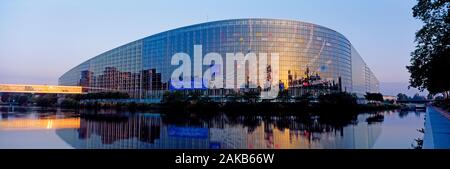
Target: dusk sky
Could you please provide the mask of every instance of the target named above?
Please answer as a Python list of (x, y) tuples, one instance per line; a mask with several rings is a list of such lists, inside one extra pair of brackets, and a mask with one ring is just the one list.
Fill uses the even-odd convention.
[(412, 17), (412, 7), (416, 4), (416, 0), (379, 0), (375, 1), (363, 0), (294, 0), (290, 1), (234, 0), (219, 1), (197, 0), (188, 1), (184, 0), (139, 1), (97, 0), (13, 0), (0, 0), (0, 83), (39, 84), (57, 84), (58, 77), (71, 68), (86, 60), (106, 51), (135, 40), (167, 30), (203, 22), (227, 19), (246, 18), (263, 18), (290, 19), (314, 23), (336, 30), (346, 36), (355, 47), (380, 81), (381, 85), (381, 93), (389, 95), (395, 95), (400, 92), (412, 95), (416, 90), (407, 91), (409, 74), (404, 66), (409, 65), (410, 54), (414, 49), (414, 34), (421, 27), (422, 23)]

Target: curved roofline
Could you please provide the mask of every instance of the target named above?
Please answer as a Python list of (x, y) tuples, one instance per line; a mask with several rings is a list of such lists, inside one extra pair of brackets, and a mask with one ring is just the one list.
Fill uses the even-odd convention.
[(296, 22), (300, 23), (309, 24), (321, 27), (335, 32), (343, 37), (351, 44), (351, 42), (347, 39), (348, 38), (336, 30), (320, 25), (309, 22), (307, 22), (291, 19), (287, 19), (267, 18), (238, 18), (236, 19), (226, 19), (213, 21), (198, 23), (191, 25), (183, 26), (176, 28), (157, 33), (132, 41), (129, 42), (106, 51), (94, 56), (83, 62), (75, 66), (62, 74), (58, 79), (65, 75), (67, 73), (71, 71), (81, 65), (101, 55), (113, 50), (134, 42), (140, 41), (151, 37), (163, 34), (167, 34), (167, 33), (183, 29), (205, 25), (223, 22), (237, 21), (254, 20), (260, 20), (277, 21), (281, 21)]
[(342, 36), (349, 41), (346, 36), (345, 36), (341, 33), (335, 30), (328, 27), (317, 24), (316, 24), (309, 22), (302, 21), (290, 19), (285, 19), (267, 18), (240, 18), (236, 19), (226, 19), (213, 21), (197, 23), (192, 25), (183, 26), (168, 30), (150, 35), (143, 38), (137, 40), (140, 40), (154, 36), (170, 32), (188, 28), (193, 27), (211, 24), (216, 23), (225, 22), (236, 21), (255, 20), (262, 20), (281, 21), (296, 22), (300, 23), (309, 24), (317, 26), (334, 31), (335, 32)]

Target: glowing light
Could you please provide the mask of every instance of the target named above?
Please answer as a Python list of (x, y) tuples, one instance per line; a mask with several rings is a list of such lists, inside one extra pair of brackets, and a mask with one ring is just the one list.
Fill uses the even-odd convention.
[(47, 127), (45, 128), (50, 129), (51, 129), (53, 125), (52, 126), (53, 122), (52, 120), (48, 120), (47, 123)]
[(80, 86), (61, 86), (41, 85), (33, 85), (13, 84), (0, 84), (0, 92), (4, 92), (23, 93), (44, 93), (73, 94), (81, 94), (82, 92), (82, 87)]
[(51, 129), (72, 128), (79, 128), (80, 126), (80, 118), (66, 118), (62, 119), (18, 119), (4, 120), (0, 121), (0, 130), (8, 130), (21, 129), (19, 130), (28, 129), (32, 130), (41, 129)]

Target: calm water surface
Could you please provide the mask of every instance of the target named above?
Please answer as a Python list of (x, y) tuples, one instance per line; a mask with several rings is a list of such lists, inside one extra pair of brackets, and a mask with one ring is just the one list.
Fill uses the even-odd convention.
[(424, 112), (413, 112), (385, 111), (373, 113), (364, 113), (354, 117), (339, 120), (316, 117), (281, 116), (243, 116), (220, 114), (208, 116), (190, 115), (165, 115), (157, 113), (135, 113), (104, 111), (94, 113), (86, 111), (62, 110), (63, 109), (49, 110), (34, 108), (22, 108), (0, 107), (0, 148), (67, 148), (88, 149), (92, 148), (161, 149), (295, 149), (330, 149), (339, 148), (350, 149), (395, 148), (410, 149), (416, 144), (415, 139), (424, 137), (418, 130), (424, 127)]

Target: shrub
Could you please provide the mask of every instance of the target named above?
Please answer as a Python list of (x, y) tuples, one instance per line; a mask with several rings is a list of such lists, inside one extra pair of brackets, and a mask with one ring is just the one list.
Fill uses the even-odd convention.
[(57, 99), (56, 95), (48, 94), (50, 95), (42, 95), (36, 98), (35, 102), (37, 106), (43, 107), (47, 107), (55, 105), (57, 103)]
[(330, 93), (332, 94), (323, 95), (319, 96), (319, 106), (324, 109), (332, 109), (337, 108), (350, 109), (355, 108), (357, 104), (355, 96), (352, 95), (347, 93)]
[(71, 98), (65, 98), (62, 102), (61, 100), (60, 106), (64, 108), (77, 108), (79, 105), (78, 101), (75, 100)]

